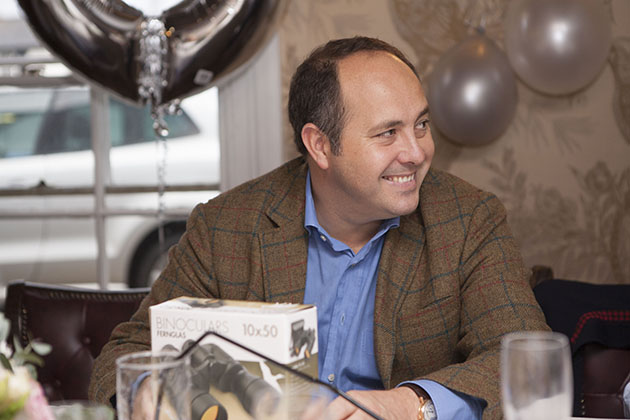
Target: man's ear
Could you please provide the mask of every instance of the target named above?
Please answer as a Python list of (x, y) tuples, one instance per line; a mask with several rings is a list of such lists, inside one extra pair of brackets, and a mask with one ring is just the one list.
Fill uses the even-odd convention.
[(329, 165), (329, 158), (331, 154), (330, 142), (327, 136), (315, 125), (311, 123), (307, 123), (302, 127), (301, 135), (303, 143), (306, 148), (311, 159), (323, 170), (327, 169)]

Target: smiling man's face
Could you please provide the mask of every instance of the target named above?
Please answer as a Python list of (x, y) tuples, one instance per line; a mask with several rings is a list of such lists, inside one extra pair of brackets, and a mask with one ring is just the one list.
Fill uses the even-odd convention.
[(360, 223), (386, 219), (411, 213), (417, 208), (420, 186), (430, 166), (434, 153), (434, 145), (428, 122), (429, 117), (427, 101), (420, 83), (410, 68), (393, 55), (382, 51), (356, 53), (338, 62), (338, 75), (346, 118), (340, 141), (340, 154), (330, 156), (327, 181), (337, 208)]

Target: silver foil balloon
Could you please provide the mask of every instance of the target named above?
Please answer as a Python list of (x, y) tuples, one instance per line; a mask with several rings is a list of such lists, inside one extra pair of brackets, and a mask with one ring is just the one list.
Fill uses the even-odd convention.
[(446, 137), (457, 143), (468, 146), (475, 146), (487, 144), (501, 135), (509, 125), (515, 113), (518, 96), (515, 76), (504, 53), (498, 48), (494, 42), (481, 33), (468, 38), (445, 53), (440, 59), (427, 79), (427, 94), (433, 123)]
[(572, 93), (586, 86), (595, 79), (604, 66), (611, 46), (612, 28), (605, 6), (601, 0), (512, 0), (508, 5), (505, 21), (505, 49), (511, 64), (519, 77), (528, 85), (534, 89), (544, 93), (556, 95)]
[(111, 1), (106, 4), (97, 0), (92, 1), (52, 0), (18, 0), (33, 31), (47, 48), (78, 73), (123, 97), (135, 101), (139, 101), (136, 77), (137, 70), (133, 58), (135, 54), (134, 32), (142, 20), (142, 13), (120, 1)]
[(71, 68), (87, 79), (130, 101), (138, 103), (151, 102), (156, 106), (187, 96), (207, 88), (251, 58), (267, 40), (284, 8), (285, 0), (184, 0), (164, 12), (158, 17), (144, 16), (142, 12), (129, 6), (120, 0), (18, 0), (33, 30), (48, 48)]

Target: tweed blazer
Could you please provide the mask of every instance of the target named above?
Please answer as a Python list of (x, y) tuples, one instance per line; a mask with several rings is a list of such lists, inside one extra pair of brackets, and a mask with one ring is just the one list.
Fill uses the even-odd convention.
[[(518, 250), (507, 224), (505, 210), (494, 195), (484, 192), (449, 174), (431, 168), (421, 187), (419, 207), (413, 214), (401, 217), (400, 227), (387, 232), (378, 268), (374, 320), (374, 352), (383, 385), (390, 389), (405, 380), (424, 378), (436, 381), (450, 388), (486, 400), (484, 419), (501, 418), (499, 378), (499, 348), (501, 336), (511, 331), (548, 329), (541, 311), (528, 284), (525, 270)], [(169, 253), (169, 263), (132, 319), (117, 327), (95, 363), (89, 393), (91, 399), (106, 403), (115, 393), (115, 359), (125, 353), (150, 348), (150, 325), (148, 310), (150, 306), (181, 295), (204, 297), (302, 303), (306, 281), (308, 234), (304, 227), (306, 162), (298, 157), (268, 174), (244, 184), (196, 207), (189, 218), (186, 232)]]

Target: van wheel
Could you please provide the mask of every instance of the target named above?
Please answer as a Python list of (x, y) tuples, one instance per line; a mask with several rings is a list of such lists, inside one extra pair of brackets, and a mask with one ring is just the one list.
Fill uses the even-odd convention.
[(160, 246), (157, 236), (157, 232), (153, 235), (151, 235), (150, 240), (145, 243), (139, 251), (138, 257), (131, 269), (129, 280), (129, 288), (146, 287), (150, 287), (157, 279), (162, 271), (166, 266), (168, 259), (168, 250), (177, 243), (184, 231), (177, 229), (170, 229), (166, 226), (164, 232), (165, 237), (163, 246)]

